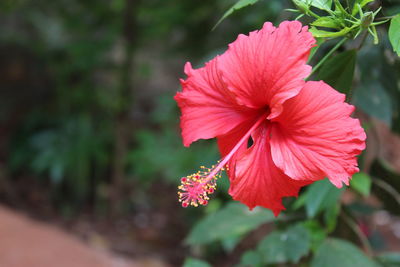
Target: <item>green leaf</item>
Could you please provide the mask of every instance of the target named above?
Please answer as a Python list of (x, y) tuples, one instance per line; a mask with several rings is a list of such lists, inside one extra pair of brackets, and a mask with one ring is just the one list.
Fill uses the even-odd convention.
[(300, 13), (308, 14), (310, 10), (309, 11), (310, 5), (308, 2), (309, 1), (301, 0), (292, 0), (297, 9), (294, 10), (294, 12), (299, 12), (300, 10)]
[(332, 17), (321, 17), (315, 20), (315, 21), (311, 23), (313, 26), (324, 27), (328, 28), (339, 29), (341, 26), (339, 22), (335, 19)]
[[(361, 85), (357, 87), (354, 93), (354, 102), (357, 107), (360, 108), (369, 115), (384, 121), (387, 125), (391, 125), (393, 111), (392, 108), (392, 102), (390, 97), (380, 82), (376, 80), (369, 80), (364, 79)], [(371, 66), (372, 68), (375, 66)]]
[(356, 62), (357, 53), (355, 49), (353, 50), (348, 50), (328, 59), (323, 65), (318, 74), (317, 78), (324, 81), (337, 90), (342, 93), (348, 94), (352, 86), (352, 84)]
[(204, 261), (198, 259), (192, 258), (187, 258), (184, 263), (183, 266), (184, 267), (211, 267), (211, 265)]
[(321, 211), (329, 208), (336, 204), (340, 197), (343, 190), (335, 187), (328, 179), (321, 180), (323, 181), (318, 181), (309, 186), (306, 195), (305, 206), (308, 217), (313, 217)]
[(348, 33), (354, 28), (352, 27), (346, 27), (339, 31), (335, 32), (331, 32), (317, 29), (318, 28), (312, 27), (311, 27), (309, 31), (311, 32), (314, 37), (322, 37), (326, 38), (330, 37), (332, 38), (337, 37), (344, 36)]
[(357, 108), (362, 109), (365, 113), (382, 121), (391, 127), (393, 121), (395, 126), (396, 124), (394, 118), (398, 117), (398, 99), (400, 99), (400, 92), (398, 88), (398, 82), (399, 72), (398, 68), (388, 62), (386, 57), (382, 56), (387, 50), (384, 44), (378, 45), (367, 44), (362, 50), (358, 52), (357, 61), (357, 65), (360, 69), (360, 82), (354, 90), (353, 101)]
[(294, 210), (296, 210), (304, 206), (305, 206), (305, 205), (307, 198), (307, 194), (305, 193), (303, 194), (301, 194), (295, 201), (292, 206)]
[(340, 212), (341, 208), (341, 207), (340, 203), (335, 203), (335, 204), (326, 209), (324, 213), (324, 221), (326, 225), (326, 229), (328, 233), (329, 233), (335, 230), (337, 223), (337, 218)]
[(359, 10), (357, 4), (359, 4), (361, 8), (368, 4), (369, 3), (375, 1), (373, 0), (356, 0), (353, 6), (352, 11), (352, 15), (355, 16), (358, 12)]
[(311, 5), (317, 8), (324, 10), (331, 10), (332, 4), (332, 0), (309, 0)]
[(385, 62), (385, 57), (382, 56), (386, 50), (382, 45), (377, 46), (370, 44), (365, 46), (362, 50), (358, 52), (357, 61), (357, 66), (359, 66), (361, 75), (360, 82), (354, 91), (353, 102), (357, 107), (369, 115), (378, 119), (384, 122), (389, 126), (391, 126), (393, 117), (396, 117), (397, 109), (398, 90), (397, 88), (398, 72), (394, 67)]
[(322, 10), (331, 10), (332, 4), (332, 0), (294, 0), (295, 5), (297, 6), (301, 6), (305, 7), (308, 6), (312, 6), (318, 8)]
[(369, 3), (375, 1), (373, 0), (356, 0), (356, 2), (360, 4), (361, 8), (368, 4)]
[(377, 259), (383, 266), (384, 267), (396, 267), (400, 266), (400, 253), (396, 252), (386, 252), (388, 253), (384, 253), (378, 256)]
[(369, 175), (365, 173), (359, 172), (361, 173), (355, 173), (352, 177), (351, 181), (350, 182), (350, 187), (356, 191), (364, 196), (368, 196), (370, 193), (371, 185), (372, 181)]
[(271, 211), (260, 208), (256, 208), (251, 211), (244, 205), (234, 202), (235, 203), (230, 203), (220, 210), (207, 216), (195, 225), (186, 240), (187, 243), (191, 245), (200, 244), (204, 244), (230, 237), (236, 237), (241, 236), (256, 228), (261, 224), (275, 220), (275, 218)]
[(249, 250), (244, 253), (241, 258), (240, 266), (253, 266), (251, 267), (260, 266), (262, 263), (262, 259), (261, 255), (257, 251)]
[(320, 245), (326, 238), (327, 234), (325, 228), (321, 226), (321, 224), (316, 220), (311, 219), (304, 222), (303, 224), (308, 230), (310, 234), (311, 245), (311, 249), (314, 253)]
[(226, 252), (232, 252), (233, 250), (240, 241), (241, 239), (241, 235), (236, 235), (238, 236), (229, 236), (221, 240), (221, 242), (222, 246)]
[(366, 256), (363, 252), (354, 245), (344, 240), (337, 239), (333, 238), (327, 238), (321, 245), (317, 251), (311, 263), (311, 267), (353, 267), (357, 266), (368, 267), (379, 267), (379, 265)]
[(247, 6), (252, 5), (258, 2), (260, 0), (238, 0), (231, 8), (227, 10), (224, 14), (219, 20), (213, 28), (212, 30), (213, 30), (225, 19), (229, 16), (236, 11), (241, 9)]
[(342, 17), (349, 15), (345, 9), (342, 5), (340, 1), (341, 0), (334, 0), (335, 8), (335, 13)]
[(393, 49), (400, 57), (400, 14), (397, 15), (391, 19), (391, 21), (388, 34), (389, 35), (389, 39), (393, 47)]
[(259, 243), (257, 249), (262, 255), (265, 263), (269, 264), (278, 263), (283, 263), (288, 262), (297, 263), (301, 257), (305, 256), (309, 251), (311, 245), (309, 232), (303, 225), (299, 224), (289, 228), (285, 231), (275, 231), (271, 233)]

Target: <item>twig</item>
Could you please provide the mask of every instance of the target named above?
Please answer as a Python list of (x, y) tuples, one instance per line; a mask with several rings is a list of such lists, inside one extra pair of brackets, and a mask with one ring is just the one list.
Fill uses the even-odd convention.
[(349, 216), (346, 213), (342, 212), (341, 215), (345, 222), (350, 228), (357, 236), (361, 242), (362, 245), (365, 251), (368, 256), (373, 256), (373, 251), (366, 236), (365, 235), (360, 229), (356, 222)]
[(374, 178), (372, 178), (372, 182), (382, 189), (384, 190), (392, 196), (399, 205), (400, 207), (400, 193), (392, 186), (388, 183), (380, 179)]
[(345, 37), (332, 48), (318, 63), (313, 69), (311, 73), (307, 79), (313, 75), (322, 65), (337, 49), (345, 43), (348, 39)]

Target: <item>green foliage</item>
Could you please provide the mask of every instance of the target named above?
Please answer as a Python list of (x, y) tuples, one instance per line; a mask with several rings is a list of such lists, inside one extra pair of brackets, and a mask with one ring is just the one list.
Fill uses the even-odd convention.
[(252, 5), (258, 2), (260, 0), (239, 0), (230, 8), (229, 8), (219, 20), (213, 28), (214, 29), (225, 19), (229, 16), (236, 11), (241, 9), (247, 6)]
[[(308, 187), (306, 192), (302, 194), (294, 204), (294, 208), (297, 209), (304, 206), (308, 217), (313, 218), (317, 216), (318, 214), (323, 213), (323, 218), (325, 223), (326, 231), (331, 232), (335, 229), (337, 221), (337, 217), (340, 212), (339, 200), (344, 188), (339, 189), (334, 186), (326, 179), (321, 181), (317, 181)], [(315, 239), (313, 245), (314, 246), (319, 243), (321, 237), (324, 237), (325, 233), (321, 232), (319, 225), (314, 225), (311, 220), (307, 226), (310, 226), (312, 230), (315, 230), (313, 238)]]
[(128, 167), (132, 175), (139, 177), (139, 181), (147, 183), (151, 183), (160, 178), (160, 175), (170, 182), (179, 183), (180, 177), (196, 172), (196, 168), (199, 168), (198, 164), (209, 166), (215, 163), (218, 159), (216, 146), (209, 142), (205, 142), (193, 145), (190, 152), (187, 148), (183, 147), (177, 131), (172, 131), (169, 129), (164, 129), (157, 133), (147, 130), (137, 131), (134, 136), (138, 143), (138, 148), (129, 152), (127, 159)]
[(200, 245), (223, 240), (227, 238), (240, 237), (264, 223), (270, 222), (275, 220), (275, 218), (271, 211), (265, 209), (257, 208), (251, 211), (244, 205), (233, 201), (214, 213), (208, 215), (200, 221), (194, 226), (186, 240), (187, 243), (191, 245)]
[(262, 255), (256, 251), (248, 250), (250, 251), (247, 251), (242, 255), (240, 263), (240, 266), (252, 266), (256, 267), (258, 266), (262, 266)]
[(357, 52), (353, 49), (354, 50), (348, 50), (328, 59), (323, 65), (318, 74), (317, 78), (327, 83), (340, 92), (348, 95), (352, 87), (352, 83), (355, 69)]
[(352, 11), (352, 15), (354, 16), (359, 12), (359, 8), (362, 8), (368, 4), (374, 1), (375, 0), (356, 0), (353, 6)]
[(383, 266), (381, 267), (396, 267), (400, 266), (400, 253), (396, 252), (387, 252), (381, 254), (377, 257), (377, 261)]
[(314, 25), (312, 26), (323, 27), (328, 28), (339, 29), (340, 27), (341, 26), (339, 22), (332, 17), (322, 17), (318, 18), (310, 24)]
[[(312, 17), (316, 20), (310, 24), (314, 26), (310, 30), (315, 37), (326, 38), (346, 37), (354, 39), (359, 36), (362, 32), (367, 31), (374, 37), (374, 43), (378, 44), (378, 35), (375, 27), (386, 22), (387, 21), (375, 21), (376, 16), (380, 12), (380, 8), (374, 12), (370, 11), (365, 12), (362, 8), (371, 1), (357, 1), (353, 2), (352, 11), (351, 13), (349, 12), (351, 8), (349, 1), (345, 1), (348, 6), (344, 7), (340, 0), (336, 0), (330, 1), (326, 0), (293, 0), (294, 4), (298, 7), (298, 10), (291, 10), (291, 11), (303, 13), (298, 18), (304, 15)], [(312, 11), (310, 7), (314, 7), (328, 14), (323, 16), (322, 16)], [(334, 4), (334, 10), (332, 10), (332, 4)], [(323, 27), (321, 29), (316, 27)], [(330, 30), (326, 30), (327, 27)]]
[(382, 84), (376, 81), (374, 82), (371, 81), (371, 83), (364, 82), (356, 91), (355, 97), (356, 101), (356, 105), (360, 107), (364, 111), (368, 114), (381, 120), (385, 122), (390, 126), (393, 114), (392, 103), (391, 99), (389, 95), (383, 87)]
[(303, 225), (308, 230), (310, 237), (310, 248), (312, 252), (314, 252), (318, 249), (322, 242), (326, 239), (327, 235), (327, 231), (317, 220), (313, 219), (304, 222)]
[(317, 251), (311, 263), (311, 267), (335, 267), (339, 266), (344, 267), (352, 267), (356, 266), (371, 267), (378, 267), (379, 265), (374, 262), (355, 246), (347, 241), (334, 238), (327, 238), (322, 244)]
[(391, 67), (384, 57), (380, 56), (383, 51), (384, 47), (380, 46), (367, 46), (364, 50), (360, 51), (358, 57), (358, 65), (360, 66), (361, 74), (360, 84), (355, 88), (353, 97), (355, 105), (369, 115), (379, 119), (387, 123), (387, 125), (391, 126), (393, 117), (399, 108), (393, 99), (399, 99), (398, 82), (398, 77), (396, 74), (396, 70)]
[(298, 263), (300, 259), (308, 253), (310, 248), (310, 236), (308, 230), (302, 224), (298, 224), (292, 226), (284, 231), (276, 231), (272, 232), (265, 237), (259, 244), (257, 249), (261, 256), (262, 254), (263, 262), (267, 264), (282, 263), (292, 262), (293, 263)]
[[(128, 140), (127, 172), (143, 186), (161, 179), (179, 181), (179, 177), (190, 172), (200, 164), (209, 165), (218, 159), (216, 146), (205, 143), (195, 146), (195, 153), (182, 147), (178, 129), (176, 104), (168, 94), (169, 103), (157, 103), (151, 95), (143, 96), (140, 104), (134, 99), (143, 92), (132, 85), (133, 99), (120, 95), (125, 68), (124, 61), (127, 56), (124, 42), (126, 31), (135, 31), (136, 41), (135, 48), (135, 65), (141, 51), (155, 51), (147, 45), (163, 40), (163, 47), (155, 49), (160, 55), (167, 50), (175, 50), (169, 58), (179, 58), (183, 54), (187, 55), (189, 50), (204, 54), (205, 46), (199, 45), (208, 35), (214, 17), (211, 1), (193, 2), (169, 1), (161, 3), (157, 1), (142, 1), (138, 7), (136, 18), (139, 30), (132, 28), (124, 29), (126, 1), (89, 1), (63, 0), (55, 2), (21, 0), (1, 2), (10, 12), (1, 17), (0, 38), (2, 45), (29, 52), (36, 61), (28, 63), (45, 73), (42, 78), (35, 73), (29, 74), (35, 77), (34, 84), (23, 84), (34, 95), (42, 96), (42, 90), (46, 92), (42, 102), (29, 101), (26, 114), (21, 114), (10, 147), (9, 163), (13, 175), (17, 176), (21, 173), (32, 175), (43, 181), (51, 180), (51, 194), (63, 198), (84, 200), (96, 199), (100, 187), (102, 196), (108, 194), (112, 178), (115, 135), (115, 126), (120, 111), (129, 104), (129, 121), (134, 120), (135, 126)], [(141, 82), (146, 89), (150, 87), (138, 71), (130, 74), (135, 80), (135, 84)], [(158, 105), (162, 109), (148, 114), (141, 109)], [(139, 120), (131, 117), (131, 113), (140, 116)], [(178, 38), (164, 38), (175, 34)], [(205, 21), (210, 27), (204, 30)], [(18, 101), (19, 88), (15, 92)], [(12, 108), (20, 110), (16, 104)], [(153, 71), (150, 65), (149, 74)], [(163, 129), (158, 132), (153, 129)]]
[(136, 149), (131, 150), (127, 156), (127, 162), (129, 173), (143, 184), (150, 184), (162, 177), (169, 182), (178, 183), (181, 177), (195, 172), (199, 165), (210, 166), (218, 160), (218, 154), (217, 147), (213, 143), (205, 141), (193, 144), (190, 149), (183, 147), (176, 117), (177, 115), (175, 101), (169, 96), (161, 96), (157, 101), (157, 107), (149, 115), (149, 122), (158, 126), (158, 132), (151, 129), (145, 129), (139, 130), (134, 133), (134, 138), (138, 143)]
[(359, 193), (364, 196), (368, 196), (370, 193), (372, 181), (370, 176), (368, 174), (360, 172), (361, 173), (358, 173), (354, 174), (350, 182), (350, 187)]
[(306, 7), (312, 6), (318, 8), (322, 10), (330, 10), (332, 5), (332, 0), (294, 0), (295, 4), (297, 5), (308, 6)]
[(221, 244), (223, 248), (226, 252), (232, 252), (236, 246), (241, 240), (244, 237), (240, 234), (236, 234), (238, 235), (233, 235), (225, 238), (221, 240)]
[(183, 266), (184, 267), (210, 267), (211, 265), (204, 261), (198, 259), (192, 258), (187, 258), (184, 263)]
[[(33, 59), (30, 63), (38, 69), (43, 69), (43, 75), (35, 77), (41, 84), (28, 89), (40, 98), (40, 103), (35, 103), (35, 98), (27, 103), (28, 109), (21, 117), (20, 126), (15, 129), (14, 137), (11, 143), (9, 163), (14, 175), (23, 173), (38, 177), (43, 181), (50, 180), (51, 192), (55, 199), (80, 203), (96, 198), (97, 187), (106, 181), (105, 173), (108, 169), (111, 161), (112, 131), (111, 125), (116, 99), (111, 90), (96, 77), (101, 69), (105, 72), (113, 69), (107, 56), (113, 44), (112, 40), (119, 34), (115, 21), (111, 18), (114, 12), (101, 3), (93, 7), (90, 0), (83, 3), (72, 1), (57, 1), (57, 3), (41, 1), (20, 1), (19, 7), (5, 16), (3, 25), (8, 25), (9, 21), (15, 20), (20, 22), (13, 26), (13, 31), (3, 30), (10, 26), (2, 26), (0, 37), (4, 43), (28, 51), (32, 54)], [(109, 23), (102, 23), (97, 16), (102, 16)]]
[(353, 30), (353, 28), (347, 27), (345, 27), (341, 29), (338, 31), (334, 32), (323, 30), (318, 29), (314, 27), (313, 26), (310, 30), (314, 37), (319, 38), (334, 38), (344, 36), (346, 35)]
[(391, 21), (389, 29), (389, 34), (388, 32), (389, 39), (393, 47), (393, 49), (400, 57), (400, 14), (397, 15), (391, 19)]
[(3, 0), (0, 4), (0, 13), (4, 12), (5, 11), (11, 11), (25, 4), (28, 1), (30, 0)]
[(340, 189), (336, 188), (328, 179), (325, 179), (320, 181), (315, 182), (308, 187), (306, 192), (302, 194), (298, 201), (297, 208), (304, 205), (306, 209), (307, 215), (311, 218), (315, 216), (320, 212), (328, 209), (336, 205), (344, 188)]
[(329, 232), (333, 232), (337, 226), (338, 218), (339, 215), (341, 210), (341, 206), (339, 202), (336, 203), (331, 205), (326, 208), (324, 214), (324, 220), (326, 227), (326, 231)]
[(108, 147), (107, 136), (107, 132), (98, 133), (93, 122), (87, 116), (83, 115), (76, 118), (72, 118), (57, 127), (47, 128), (33, 133), (31, 137), (27, 139), (21, 139), (17, 137), (14, 142), (15, 149), (14, 149), (10, 159), (10, 163), (14, 170), (23, 169), (28, 162), (28, 168), (40, 176), (48, 175), (53, 183), (57, 185), (64, 183), (71, 187), (73, 194), (80, 198), (84, 197), (89, 191), (89, 181), (88, 177), (95, 175), (93, 168), (94, 167), (99, 171), (104, 169), (109, 160), (107, 151)]
[(309, 225), (301, 223), (291, 225), (284, 230), (279, 230), (273, 231), (266, 235), (259, 243), (256, 250), (249, 250), (245, 252), (241, 258), (240, 266), (263, 266), (271, 264), (296, 263), (299, 263), (300, 259), (306, 256), (309, 252), (313, 243), (312, 234), (314, 229), (309, 227)]

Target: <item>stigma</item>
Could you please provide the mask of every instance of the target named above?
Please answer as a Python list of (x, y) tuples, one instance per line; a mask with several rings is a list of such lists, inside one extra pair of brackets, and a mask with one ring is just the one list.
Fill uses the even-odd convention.
[(181, 177), (181, 184), (178, 188), (178, 192), (179, 202), (181, 202), (182, 207), (186, 207), (191, 206), (197, 207), (200, 205), (204, 206), (208, 204), (209, 199), (209, 195), (215, 192), (217, 185), (217, 180), (222, 177), (222, 172), (226, 169), (220, 163), (216, 166), (214, 165), (210, 168), (206, 168), (205, 166), (201, 166), (198, 172), (185, 177)]

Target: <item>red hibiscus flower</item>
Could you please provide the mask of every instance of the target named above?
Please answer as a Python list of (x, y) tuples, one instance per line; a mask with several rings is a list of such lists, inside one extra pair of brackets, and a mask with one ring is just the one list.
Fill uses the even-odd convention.
[[(183, 207), (207, 204), (209, 194), (215, 191), (216, 181), (223, 169), (227, 171), (230, 181), (229, 195), (245, 204), (251, 209), (256, 206), (261, 206), (271, 209), (277, 216), (283, 208), (282, 197), (296, 196), (301, 187), (326, 177), (336, 186), (340, 188), (343, 181), (347, 186), (352, 175), (358, 171), (356, 157), (365, 147), (366, 136), (358, 120), (350, 117), (355, 108), (344, 102), (346, 96), (339, 93), (323, 82), (305, 81), (312, 69), (306, 63), (311, 48), (315, 45), (315, 41), (308, 29), (295, 21), (291, 22), (285, 21), (277, 28), (267, 21), (261, 30), (252, 32), (248, 36), (240, 34), (225, 53), (213, 59), (200, 69), (193, 70), (189, 62), (184, 68), (188, 78), (181, 81), (183, 91), (176, 94), (175, 98), (182, 112), (181, 123), (183, 142), (186, 147), (198, 139), (217, 138), (219, 148), (222, 158), (220, 162), (211, 168), (203, 168), (197, 173), (182, 178), (179, 195)], [(248, 145), (250, 139), (252, 144)]]

